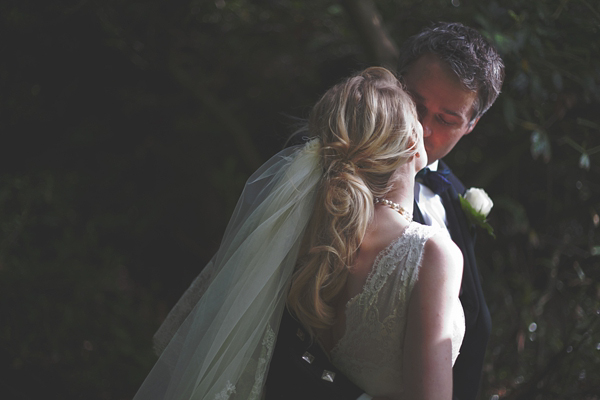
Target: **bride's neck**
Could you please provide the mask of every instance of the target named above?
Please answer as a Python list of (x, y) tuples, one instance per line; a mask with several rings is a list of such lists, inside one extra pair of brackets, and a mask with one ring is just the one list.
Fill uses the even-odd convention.
[(407, 210), (412, 210), (414, 199), (414, 174), (409, 171), (397, 170), (390, 179), (391, 189), (385, 196), (386, 199), (398, 204)]

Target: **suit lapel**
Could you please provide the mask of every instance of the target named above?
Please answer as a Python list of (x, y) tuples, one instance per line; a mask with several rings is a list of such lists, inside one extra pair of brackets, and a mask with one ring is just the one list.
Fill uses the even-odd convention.
[(421, 224), (424, 224), (424, 219), (421, 211), (415, 199), (413, 207), (413, 220)]
[[(475, 262), (474, 247), (474, 241), (470, 234), (471, 228), (465, 217), (461, 208), (456, 191), (451, 187), (447, 192), (442, 195), (442, 199), (446, 212), (446, 216), (450, 233), (453, 240), (460, 248), (463, 254), (464, 260), (464, 267), (460, 298), (465, 314), (478, 315), (480, 305), (476, 295), (478, 291), (479, 281), (478, 273)], [(474, 320), (467, 317), (467, 321)]]

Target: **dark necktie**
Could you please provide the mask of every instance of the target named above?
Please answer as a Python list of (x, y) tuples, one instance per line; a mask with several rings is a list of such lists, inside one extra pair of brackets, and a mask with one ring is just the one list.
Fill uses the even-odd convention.
[(435, 194), (439, 195), (445, 192), (451, 185), (451, 184), (446, 177), (451, 171), (448, 169), (443, 169), (436, 171), (432, 171), (427, 167), (422, 170), (418, 172), (416, 177), (417, 181), (422, 182), (426, 186), (432, 190)]

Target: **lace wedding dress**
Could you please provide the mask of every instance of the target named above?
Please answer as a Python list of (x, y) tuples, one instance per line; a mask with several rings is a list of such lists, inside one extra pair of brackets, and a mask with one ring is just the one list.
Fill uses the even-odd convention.
[[(352, 298), (346, 305), (346, 327), (345, 334), (331, 351), (331, 358), (334, 365), (356, 384), (372, 396), (396, 394), (403, 392), (403, 346), (407, 323), (408, 305), (412, 289), (418, 277), (425, 241), (441, 230), (413, 222), (405, 230), (402, 236), (393, 242), (377, 256), (372, 270), (361, 293)], [(465, 328), (464, 312), (457, 297), (459, 304), (455, 307), (454, 326), (452, 341), (452, 364), (456, 360), (464, 336)]]

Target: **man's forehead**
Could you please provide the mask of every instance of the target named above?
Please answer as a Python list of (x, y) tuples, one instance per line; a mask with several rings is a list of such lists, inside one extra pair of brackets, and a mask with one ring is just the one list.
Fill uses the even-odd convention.
[(439, 60), (436, 56), (426, 54), (409, 66), (403, 77), (403, 81), (407, 90), (415, 102), (423, 104), (435, 103), (439, 106), (437, 111), (456, 117), (469, 119), (469, 115), (472, 109), (477, 93), (465, 89), (452, 71)]
[[(409, 93), (415, 102), (420, 103), (427, 103), (428, 99), (418, 91), (418, 89), (410, 87), (411, 86), (407, 85), (407, 89)], [(465, 113), (467, 113), (470, 108), (462, 111), (459, 109), (450, 108), (446, 107), (441, 107), (440, 111), (444, 112), (444, 113), (458, 118), (462, 118), (466, 117)]]

